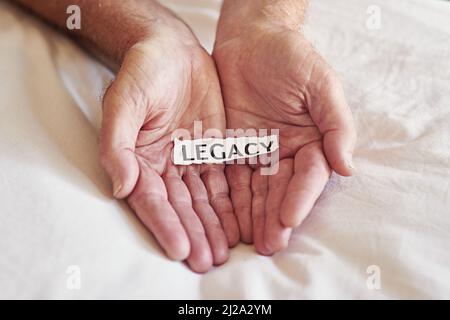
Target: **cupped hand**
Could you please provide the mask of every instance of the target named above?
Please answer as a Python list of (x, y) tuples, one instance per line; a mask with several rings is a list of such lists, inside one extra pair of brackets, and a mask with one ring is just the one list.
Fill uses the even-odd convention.
[(193, 271), (204, 272), (212, 267), (224, 263), (228, 258), (228, 247), (234, 246), (239, 240), (239, 230), (230, 198), (223, 165), (175, 166), (172, 161), (172, 135), (176, 129), (186, 129), (192, 132), (194, 120), (202, 121), (203, 129), (216, 128), (223, 131), (225, 127), (225, 117), (217, 73), (211, 57), (199, 44), (189, 30), (162, 30), (132, 47), (127, 53), (115, 80), (105, 94), (103, 105), (104, 112), (101, 135), (102, 162), (113, 182), (115, 198), (127, 198), (128, 203), (145, 225), (153, 234), (168, 256), (175, 260), (186, 260)]
[(249, 243), (254, 242), (257, 252), (268, 255), (286, 248), (292, 229), (300, 225), (311, 210), (329, 179), (332, 170), (344, 176), (352, 175), (352, 155), (356, 138), (351, 112), (346, 102), (341, 84), (335, 73), (300, 32), (269, 24), (257, 24), (244, 27), (237, 32), (227, 32), (223, 29), (223, 34), (235, 34), (231, 37), (222, 36), (220, 30), (213, 55), (217, 65), (224, 99), (228, 128), (279, 129), (280, 158), (278, 174), (261, 176), (261, 168), (244, 165), (229, 165), (226, 169), (232, 200), (238, 219), (242, 240)]

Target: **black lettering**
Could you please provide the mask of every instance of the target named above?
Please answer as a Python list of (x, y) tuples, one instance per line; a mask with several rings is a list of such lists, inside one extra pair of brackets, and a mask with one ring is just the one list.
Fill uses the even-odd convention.
[(186, 161), (193, 161), (196, 159), (192, 158), (188, 159), (186, 147), (186, 145), (182, 145), (182, 152), (183, 160)]
[(250, 146), (257, 146), (257, 144), (255, 143), (249, 143), (245, 146), (244, 150), (246, 154), (250, 156), (253, 155), (257, 155), (258, 153), (258, 151), (254, 152), (255, 153), (250, 153)]
[[(202, 145), (198, 145), (194, 146), (196, 147), (196, 152), (197, 160), (208, 160), (208, 158), (206, 158), (202, 157), (202, 153), (203, 155), (206, 151), (205, 148), (208, 146), (205, 144), (200, 144)], [(201, 149), (202, 147), (203, 149)]]

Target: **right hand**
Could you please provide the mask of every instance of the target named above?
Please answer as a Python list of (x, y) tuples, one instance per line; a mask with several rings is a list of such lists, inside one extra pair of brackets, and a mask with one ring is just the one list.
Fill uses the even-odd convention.
[(299, 31), (265, 21), (250, 22), (250, 18), (244, 19), (244, 25), (240, 25), (233, 19), (222, 18), (213, 56), (219, 70), (227, 117), (227, 126), (231, 129), (279, 129), (280, 138), (280, 153), (279, 172), (270, 176), (262, 176), (259, 168), (240, 164), (227, 166), (227, 170), (233, 203), (238, 217), (242, 240), (247, 243), (254, 242), (257, 251), (262, 254), (269, 255), (286, 248), (293, 228), (298, 227), (308, 215), (329, 179), (332, 169), (343, 176), (348, 176), (353, 174), (351, 163), (356, 136), (351, 112), (347, 104), (341, 82), (331, 68)]
[(101, 155), (102, 163), (113, 182), (115, 198), (127, 198), (128, 203), (148, 229), (152, 232), (168, 256), (175, 260), (186, 260), (191, 269), (197, 272), (206, 272), (213, 265), (220, 265), (228, 259), (229, 253), (228, 248), (236, 245), (239, 240), (239, 229), (233, 210), (223, 166), (217, 165), (175, 166), (171, 159), (173, 147), (171, 135), (176, 129), (183, 128), (191, 131), (194, 120), (201, 120), (204, 129), (213, 128), (225, 130), (225, 115), (218, 78), (213, 60), (184, 24), (176, 24), (182, 29), (162, 28), (147, 39), (136, 44), (128, 51), (116, 78), (105, 95), (103, 103), (103, 118), (101, 134)]

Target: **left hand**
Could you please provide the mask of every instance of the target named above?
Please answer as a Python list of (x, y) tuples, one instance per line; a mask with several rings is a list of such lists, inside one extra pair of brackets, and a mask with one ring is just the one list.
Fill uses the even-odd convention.
[[(329, 179), (332, 169), (341, 175), (348, 176), (352, 174), (352, 155), (356, 138), (351, 112), (346, 102), (342, 86), (336, 74), (300, 32), (268, 23), (260, 22), (242, 27), (234, 32), (218, 29), (218, 38), (213, 55), (217, 65), (224, 99), (228, 128), (280, 129), (280, 160), (278, 173), (272, 176), (262, 176), (259, 169), (244, 165), (227, 165), (227, 175), (231, 191), (231, 197), (238, 219), (242, 240), (247, 243), (254, 242), (257, 251), (262, 254), (269, 255), (286, 248), (292, 229), (300, 225), (310, 211)], [(234, 23), (222, 23), (233, 28), (240, 28)], [(220, 36), (232, 33), (232, 37)]]
[(184, 24), (174, 24), (179, 27), (165, 27), (161, 24), (147, 37), (136, 44), (128, 50), (117, 76), (105, 95), (103, 106), (103, 120), (101, 136), (102, 163), (112, 179), (116, 198), (125, 198), (144, 224), (153, 234), (167, 255), (174, 260), (186, 260), (191, 269), (197, 272), (206, 272), (214, 265), (224, 264), (230, 254), (228, 248), (234, 246), (239, 240), (239, 231), (228, 193), (228, 187), (223, 165), (207, 165), (175, 166), (172, 161), (173, 147), (172, 139), (180, 128), (192, 134), (195, 121), (202, 121), (203, 130), (212, 129), (223, 132), (225, 128), (225, 117), (217, 74), (212, 58), (201, 46)]

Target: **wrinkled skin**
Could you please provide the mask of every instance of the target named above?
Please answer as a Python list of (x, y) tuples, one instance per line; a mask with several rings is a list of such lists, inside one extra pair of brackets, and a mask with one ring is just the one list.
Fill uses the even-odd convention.
[(116, 79), (109, 88), (104, 98), (104, 112), (101, 139), (102, 163), (112, 178), (116, 198), (125, 198), (141, 220), (151, 231), (168, 256), (175, 260), (186, 260), (191, 269), (197, 272), (206, 272), (214, 265), (220, 265), (228, 259), (228, 247), (234, 246), (239, 240), (239, 231), (229, 195), (228, 186), (224, 172), (224, 166), (218, 165), (174, 166), (171, 159), (173, 144), (171, 135), (178, 127), (192, 131), (194, 120), (201, 120), (204, 129), (215, 128), (223, 131), (225, 127), (225, 114), (216, 70), (211, 56), (194, 41), (180, 41), (173, 35), (162, 35), (140, 43), (131, 48), (125, 58)]
[(341, 83), (334, 72), (301, 33), (277, 26), (261, 25), (247, 27), (233, 37), (221, 38), (216, 44), (213, 55), (219, 72), (227, 119), (227, 128), (280, 129), (280, 153), (279, 172), (274, 175), (261, 175), (259, 166), (237, 165), (227, 166), (227, 176), (231, 191), (231, 198), (238, 218), (242, 241), (249, 243), (254, 242), (257, 251), (262, 254), (269, 255), (286, 248), (292, 229), (300, 225), (310, 211), (329, 179), (332, 169), (344, 176), (352, 175), (351, 158), (356, 138), (351, 113), (346, 103)]

